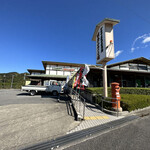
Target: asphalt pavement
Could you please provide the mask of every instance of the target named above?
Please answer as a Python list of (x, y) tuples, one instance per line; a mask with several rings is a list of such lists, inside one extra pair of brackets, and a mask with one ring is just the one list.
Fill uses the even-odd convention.
[[(30, 96), (26, 93), (18, 90), (0, 90), (0, 130), (1, 128), (0, 137), (0, 149), (3, 150), (16, 150), (31, 147), (29, 146), (39, 145), (43, 143), (47, 144), (55, 139), (60, 138), (64, 136), (71, 136), (65, 134), (70, 132), (75, 130), (73, 129), (78, 129), (77, 131), (80, 132), (79, 129), (84, 130), (79, 133), (74, 134), (79, 134), (84, 133), (85, 126), (82, 124), (87, 122), (86, 128), (92, 120), (95, 121), (95, 125), (100, 122), (101, 126), (109, 126), (102, 121), (107, 119), (111, 116), (104, 117), (104, 113), (100, 116), (101, 112), (96, 111), (100, 111), (90, 105), (90, 116), (86, 117), (87, 120), (81, 123), (77, 121), (74, 121), (74, 117), (69, 114), (67, 103), (68, 105), (68, 98), (62, 95), (59, 102), (57, 101), (57, 97), (54, 97), (48, 94), (44, 94), (40, 95)], [(118, 127), (108, 129), (107, 131), (90, 135), (90, 137), (86, 137), (78, 140), (63, 147), (57, 149), (76, 150), (98, 150), (96, 149), (106, 150), (110, 149), (115, 150), (135, 150), (146, 150), (150, 149), (149, 138), (150, 140), (150, 115), (150, 108), (140, 111), (136, 111), (131, 114), (140, 116), (140, 118), (134, 121), (117, 126)], [(95, 111), (96, 117), (92, 115)], [(94, 127), (90, 129), (94, 132)], [(113, 121), (120, 121), (119, 119)], [(89, 129), (87, 133), (91, 130)]]
[(69, 150), (149, 150), (150, 148), (150, 117), (149, 115), (140, 118), (129, 123), (114, 129), (107, 130), (107, 132), (91, 137), (88, 139), (80, 140), (80, 142), (76, 143), (72, 143), (71, 145), (66, 148), (64, 148), (62, 149)]
[(0, 137), (0, 149), (3, 150), (11, 149), (12, 150), (16, 150), (25, 148), (29, 146), (37, 144), (41, 142), (45, 142), (47, 141), (66, 134), (66, 132), (67, 132), (76, 127), (79, 123), (80, 122), (74, 121), (74, 117), (68, 114), (67, 109), (67, 97), (61, 95), (60, 102), (57, 101), (57, 97), (54, 97), (47, 94), (41, 95), (30, 96), (26, 93), (18, 90), (0, 90), (0, 130), (1, 128)]

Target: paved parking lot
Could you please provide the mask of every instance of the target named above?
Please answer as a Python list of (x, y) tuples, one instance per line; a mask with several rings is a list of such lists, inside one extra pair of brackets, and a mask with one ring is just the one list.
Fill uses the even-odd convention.
[(15, 150), (24, 148), (41, 142), (45, 142), (49, 140), (65, 134), (72, 129), (76, 127), (79, 123), (79, 122), (74, 121), (74, 117), (68, 115), (67, 110), (66, 103), (67, 105), (67, 98), (64, 96), (61, 97), (61, 101), (57, 103), (57, 98), (49, 96), (50, 95), (40, 95), (30, 96), (26, 93), (22, 93), (21, 91), (17, 90), (0, 90), (0, 130), (1, 128), (0, 137), (0, 149), (8, 149)]

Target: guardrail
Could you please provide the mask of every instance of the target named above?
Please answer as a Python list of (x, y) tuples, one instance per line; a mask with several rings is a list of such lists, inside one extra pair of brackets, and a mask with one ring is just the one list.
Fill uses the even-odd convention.
[[(110, 103), (114, 104), (112, 103), (117, 104), (117, 113), (116, 114), (118, 118), (118, 112), (119, 114), (118, 107), (118, 99), (116, 98), (109, 97), (105, 97), (99, 94), (96, 95), (99, 95), (101, 98), (102, 103), (101, 108), (103, 112), (104, 110), (104, 102), (109, 103)], [(106, 99), (111, 99), (109, 100), (115, 99), (117, 101), (115, 102), (109, 101)]]
[(70, 93), (72, 100), (73, 103), (76, 111), (78, 115), (78, 118), (82, 117), (80, 118), (84, 120), (85, 114), (85, 109), (86, 103), (84, 98), (76, 91), (72, 89), (70, 89)]

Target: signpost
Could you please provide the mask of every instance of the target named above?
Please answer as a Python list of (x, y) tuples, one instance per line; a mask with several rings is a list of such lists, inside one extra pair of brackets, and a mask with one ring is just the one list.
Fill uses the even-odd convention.
[(101, 22), (97, 24), (94, 32), (92, 40), (95, 41), (96, 41), (96, 63), (98, 64), (102, 64), (103, 66), (103, 81), (104, 97), (106, 97), (108, 96), (107, 87), (107, 67), (106, 63), (111, 60), (114, 59), (115, 55), (114, 54), (114, 45), (113, 30), (113, 26), (119, 23), (121, 21), (113, 19), (105, 18), (105, 19), (101, 21)]

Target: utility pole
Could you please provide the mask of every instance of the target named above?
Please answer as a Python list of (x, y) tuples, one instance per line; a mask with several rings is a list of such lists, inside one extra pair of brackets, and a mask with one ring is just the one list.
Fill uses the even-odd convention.
[(13, 85), (14, 75), (12, 75), (11, 86), (12, 89)]
[(3, 79), (4, 77), (3, 81), (4, 83), (3, 84), (3, 88), (5, 88), (5, 83), (6, 75), (3, 75)]
[(2, 79), (0, 79), (0, 83), (1, 81), (0, 86), (0, 90), (2, 87)]
[(24, 81), (26, 78), (26, 72), (24, 75)]
[(26, 83), (26, 72), (24, 75), (24, 86)]

